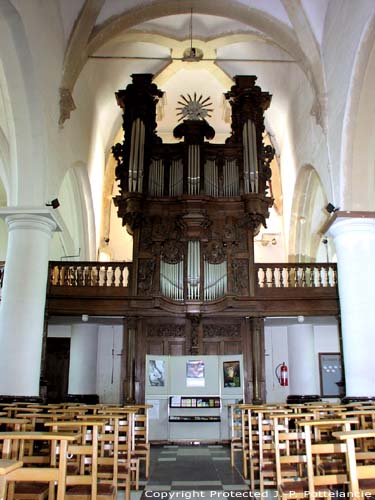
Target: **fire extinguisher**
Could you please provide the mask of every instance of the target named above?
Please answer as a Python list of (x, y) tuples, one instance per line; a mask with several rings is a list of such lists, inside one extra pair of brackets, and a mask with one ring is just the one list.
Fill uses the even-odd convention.
[(288, 386), (288, 370), (287, 366), (284, 361), (278, 365), (275, 370), (275, 374), (281, 386)]

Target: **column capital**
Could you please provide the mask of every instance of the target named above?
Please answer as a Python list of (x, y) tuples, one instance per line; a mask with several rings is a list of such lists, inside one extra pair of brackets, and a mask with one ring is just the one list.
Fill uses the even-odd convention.
[(15, 229), (33, 229), (46, 232), (50, 234), (55, 231), (62, 231), (59, 215), (53, 210), (47, 207), (6, 207), (4, 208), (0, 208), (0, 218), (4, 218), (8, 226), (8, 230), (11, 231)]
[(347, 234), (358, 233), (367, 233), (367, 235), (373, 237), (375, 234), (375, 212), (337, 212), (332, 219), (328, 232), (334, 238)]

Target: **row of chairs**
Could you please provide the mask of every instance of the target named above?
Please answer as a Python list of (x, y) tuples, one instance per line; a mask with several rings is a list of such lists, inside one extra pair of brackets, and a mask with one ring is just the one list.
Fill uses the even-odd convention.
[[(14, 404), (0, 407), (5, 416), (0, 417), (0, 425), (3, 431), (0, 435), (1, 458), (0, 469), (0, 497), (9, 500), (42, 500), (46, 498), (53, 500), (57, 493), (57, 499), (68, 498), (83, 500), (89, 499), (108, 500), (117, 498), (117, 489), (124, 488), (126, 500), (130, 500), (130, 489), (139, 486), (140, 465), (144, 463), (144, 476), (148, 479), (150, 462), (150, 445), (148, 439), (148, 405), (129, 406), (79, 405), (43, 406), (31, 405), (25, 406)], [(8, 492), (1, 495), (1, 489)]]
[(259, 483), (260, 495), (268, 488), (276, 490), (280, 498), (304, 498), (308, 496), (322, 497), (331, 496), (335, 488), (361, 496), (375, 494), (375, 407), (354, 407), (323, 404), (312, 405), (232, 405), (231, 410), (231, 457), (233, 466), (236, 454), (241, 454), (243, 463), (243, 476), (249, 478), (251, 490), (255, 492)]

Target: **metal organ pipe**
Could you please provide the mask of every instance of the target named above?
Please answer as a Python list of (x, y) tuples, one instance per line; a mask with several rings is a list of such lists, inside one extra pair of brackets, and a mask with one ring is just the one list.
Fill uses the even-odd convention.
[(244, 190), (246, 194), (247, 194), (251, 192), (249, 175), (250, 175), (250, 160), (249, 153), (248, 130), (248, 124), (246, 121), (243, 126), (243, 159), (244, 181)]
[(159, 159), (160, 160), (153, 160), (150, 166), (149, 185), (149, 194), (152, 196), (162, 196), (164, 188), (164, 165), (163, 160)]
[(225, 160), (223, 167), (223, 176), (224, 180), (223, 191), (224, 196), (239, 196), (239, 180), (238, 169), (237, 164), (235, 160)]
[(219, 192), (218, 177), (218, 169), (215, 160), (207, 160), (205, 164), (205, 193), (210, 196), (218, 196)]
[(193, 195), (195, 194), (199, 194), (200, 174), (200, 147), (197, 145), (190, 145), (188, 152), (188, 186), (189, 194)]
[(139, 172), (138, 191), (142, 193), (143, 187), (143, 177), (144, 159), (144, 155), (145, 133), (145, 128), (144, 123), (140, 121), (140, 132), (139, 153)]
[(144, 153), (145, 131), (145, 126), (139, 117), (132, 124), (131, 140), (129, 160), (129, 191), (134, 192), (142, 192), (143, 184), (143, 175)]
[(170, 196), (177, 196), (183, 194), (183, 165), (181, 159), (177, 159), (172, 161), (170, 169), (169, 192)]
[(258, 192), (258, 164), (257, 153), (256, 130), (254, 123), (250, 119), (244, 124), (243, 133), (244, 161), (244, 176), (246, 180), (247, 187), (246, 185), (247, 192)]
[(199, 300), (200, 296), (200, 254), (199, 241), (189, 241), (188, 244), (188, 300)]
[(210, 264), (206, 259), (204, 262), (204, 297), (206, 301), (214, 300), (225, 295), (227, 291), (227, 262), (225, 261), (219, 264)]
[(251, 172), (253, 179), (253, 190), (254, 192), (258, 192), (258, 167), (257, 150), (256, 135), (256, 131), (254, 123), (251, 120), (251, 128), (252, 150), (252, 154), (253, 152), (251, 167)]
[(134, 184), (133, 186), (134, 180), (134, 160), (135, 140), (135, 123), (134, 121), (132, 125), (131, 138), (131, 142), (129, 160), (129, 182), (128, 180), (129, 185), (128, 187), (130, 192), (134, 191)]
[(135, 128), (134, 148), (133, 167), (134, 178), (133, 179), (133, 187), (134, 187), (133, 191), (135, 191), (139, 192), (139, 184), (138, 180), (139, 174), (139, 148), (140, 124), (140, 120), (141, 119), (137, 118), (134, 124)]
[(183, 259), (180, 263), (172, 264), (167, 263), (161, 259), (160, 268), (160, 285), (161, 293), (165, 296), (174, 300), (183, 300)]

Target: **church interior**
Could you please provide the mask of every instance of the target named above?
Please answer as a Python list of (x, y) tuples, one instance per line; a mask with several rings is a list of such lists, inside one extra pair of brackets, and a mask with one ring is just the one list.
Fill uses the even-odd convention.
[[(150, 442), (171, 446), (153, 456), (157, 463), (192, 459), (189, 449), (174, 449), (175, 443), (212, 445), (202, 453), (213, 462), (211, 483), (238, 485), (239, 477), (229, 476), (218, 466), (237, 463), (243, 484), (253, 490), (255, 470), (260, 492), (270, 479), (250, 454), (251, 426), (261, 425), (261, 408), (305, 407), (304, 435), (314, 432), (307, 416), (325, 407), (368, 412), (375, 393), (371, 368), (375, 353), (375, 196), (375, 5), (373, 0), (149, 0), (0, 0), (0, 419), (17, 417), (10, 405), (63, 405), (86, 405), (95, 416), (104, 408), (142, 407)], [(143, 449), (130, 464), (126, 495), (138, 459), (147, 478), (150, 456)], [(175, 484), (158, 483), (168, 489), (185, 488), (178, 478)], [(270, 488), (279, 489), (281, 478), (271, 475)], [(112, 432), (120, 432), (120, 420), (114, 417)], [(223, 459), (222, 443), (232, 444)], [(338, 431), (351, 431), (344, 423)]]

